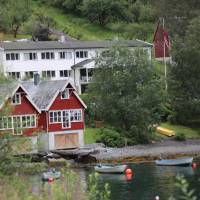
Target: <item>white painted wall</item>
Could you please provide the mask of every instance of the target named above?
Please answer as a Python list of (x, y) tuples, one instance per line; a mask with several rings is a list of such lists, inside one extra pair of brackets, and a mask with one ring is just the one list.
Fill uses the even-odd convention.
[[(93, 48), (89, 49), (87, 48), (85, 49), (61, 49), (39, 50), (24, 50), (6, 51), (2, 51), (2, 49), (0, 49), (0, 70), (1, 68), (6, 76), (8, 72), (21, 72), (21, 76), (22, 80), (25, 76), (25, 72), (32, 71), (37, 71), (41, 76), (42, 78), (42, 71), (46, 71), (48, 70), (55, 71), (56, 76), (51, 80), (60, 80), (68, 78), (69, 77), (60, 77), (60, 70), (71, 70), (71, 80), (75, 85), (78, 91), (78, 93), (81, 93), (80, 73), (79, 69), (73, 70), (71, 68), (73, 65), (78, 63), (87, 59), (95, 58), (96, 55), (107, 49), (108, 48)], [(6, 53), (19, 53), (20, 55), (20, 60), (16, 60), (10, 61), (6, 60)], [(36, 52), (37, 54), (38, 59), (36, 60), (24, 60), (24, 53), (28, 53), (30, 52)], [(54, 52), (55, 58), (53, 59), (41, 59), (41, 53), (43, 52)], [(59, 52), (63, 52), (64, 51), (68, 52), (72, 52), (72, 58), (70, 59), (60, 59), (59, 56)], [(78, 51), (88, 51), (88, 57), (86, 58), (76, 58), (76, 52)], [(94, 62), (93, 62), (84, 66), (84, 68), (94, 68)], [(149, 55), (149, 59), (151, 59), (151, 49), (152, 48), (148, 47), (143, 48), (146, 49)], [(136, 49), (133, 47), (129, 48), (132, 49)], [(75, 71), (75, 76), (74, 74)]]

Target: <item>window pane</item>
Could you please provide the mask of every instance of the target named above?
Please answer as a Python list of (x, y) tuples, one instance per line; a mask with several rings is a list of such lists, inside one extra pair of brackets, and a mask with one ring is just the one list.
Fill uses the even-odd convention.
[(55, 59), (53, 58), (55, 57), (53, 52), (51, 52), (51, 59)]
[(68, 71), (66, 70), (64, 70), (64, 77), (68, 77)]
[(46, 71), (42, 71), (42, 77), (46, 77)]
[(63, 71), (61, 69), (60, 73), (60, 77), (63, 77)]
[(88, 52), (86, 51), (84, 51), (84, 57), (87, 58), (88, 56)]
[(51, 71), (52, 73), (52, 77), (55, 77), (55, 71)]
[(26, 120), (26, 116), (22, 116), (22, 127), (25, 127), (23, 128), (27, 127)]
[(10, 60), (10, 54), (6, 54), (6, 60)]
[(79, 52), (76, 52), (76, 58), (79, 58), (80, 57)]
[(44, 59), (45, 59), (45, 53), (41, 53), (41, 58)]
[(19, 54), (15, 54), (16, 61), (17, 60), (19, 60)]
[(36, 125), (36, 121), (34, 120), (36, 120), (35, 117), (36, 116), (31, 116), (31, 127), (35, 127)]
[(12, 60), (16, 59), (14, 57), (14, 53), (11, 53), (11, 60)]

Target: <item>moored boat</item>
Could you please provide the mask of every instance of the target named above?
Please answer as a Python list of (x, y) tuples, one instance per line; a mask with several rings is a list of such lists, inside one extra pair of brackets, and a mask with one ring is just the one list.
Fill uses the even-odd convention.
[(59, 179), (61, 176), (61, 172), (60, 171), (50, 170), (51, 171), (43, 172), (42, 175), (42, 180), (44, 181), (48, 181), (50, 179)]
[(99, 165), (94, 167), (95, 171), (102, 173), (123, 173), (127, 167), (127, 165)]
[(171, 166), (187, 166), (192, 164), (193, 158), (194, 157), (186, 157), (188, 158), (173, 159), (163, 159), (157, 160), (155, 161), (156, 165)]

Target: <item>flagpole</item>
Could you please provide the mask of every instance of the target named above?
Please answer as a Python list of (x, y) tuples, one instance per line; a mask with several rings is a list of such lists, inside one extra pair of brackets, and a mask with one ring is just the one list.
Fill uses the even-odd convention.
[[(164, 70), (165, 84), (165, 89), (167, 90), (168, 87), (167, 82), (167, 70), (166, 57), (165, 58), (166, 52), (165, 43), (164, 32), (163, 34), (163, 42), (164, 54), (164, 58), (163, 56), (164, 60)], [(165, 30), (164, 27), (165, 29), (164, 25), (165, 27), (164, 16), (162, 22), (163, 20), (163, 32)]]

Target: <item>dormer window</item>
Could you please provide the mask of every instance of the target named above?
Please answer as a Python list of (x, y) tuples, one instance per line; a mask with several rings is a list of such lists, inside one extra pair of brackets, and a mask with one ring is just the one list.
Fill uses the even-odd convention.
[(21, 94), (20, 93), (16, 93), (13, 97), (12, 99), (12, 103), (13, 105), (17, 105), (21, 104)]
[(69, 89), (66, 88), (62, 93), (61, 91), (61, 99), (69, 99)]

